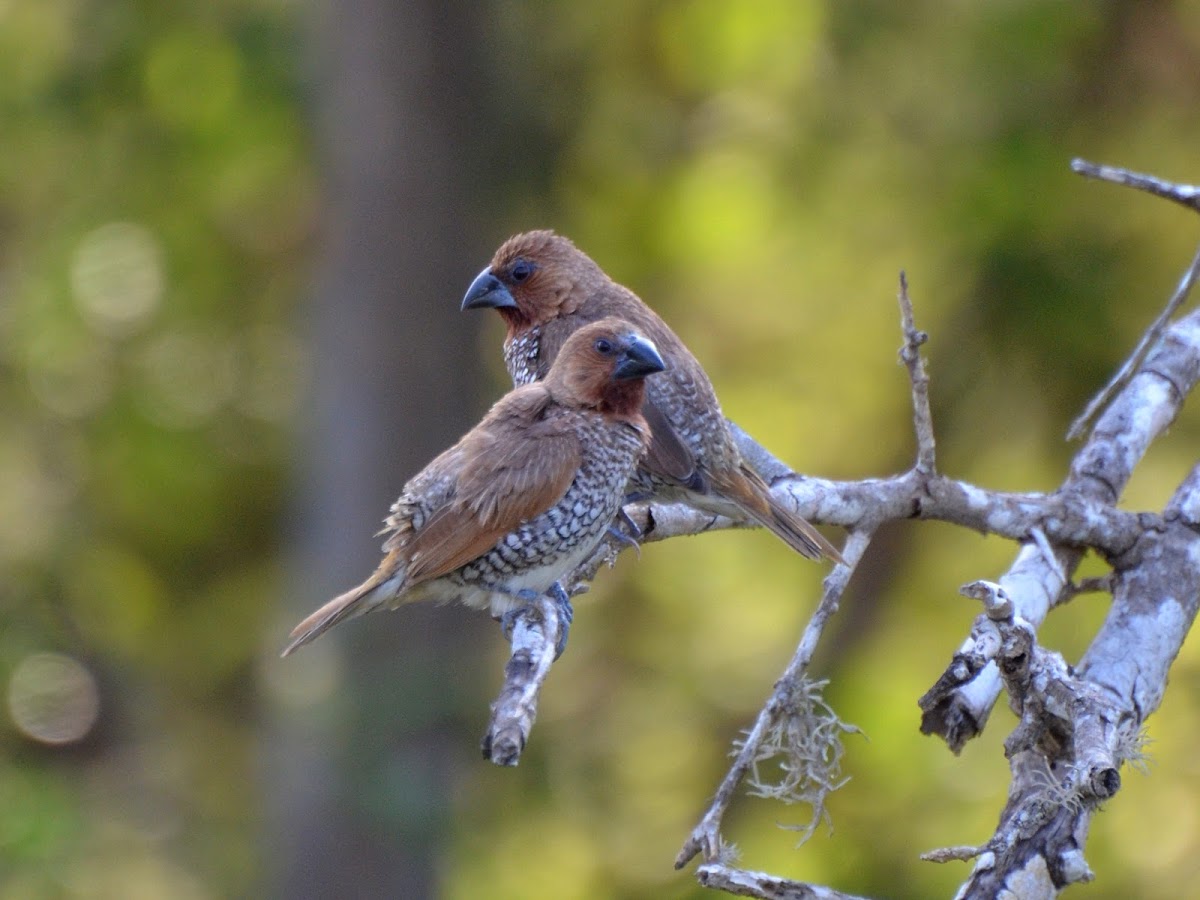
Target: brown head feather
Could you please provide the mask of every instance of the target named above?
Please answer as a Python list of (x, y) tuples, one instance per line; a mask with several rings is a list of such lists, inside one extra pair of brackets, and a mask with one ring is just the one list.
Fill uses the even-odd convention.
[[(559, 316), (574, 314), (585, 299), (611, 284), (604, 272), (568, 239), (546, 229), (514, 235), (502, 244), (493, 257), (488, 269), (508, 288), (517, 306), (498, 310), (512, 333), (548, 322)], [(531, 269), (530, 274), (521, 280), (514, 279), (513, 272), (522, 261)]]
[[(568, 338), (542, 383), (557, 402), (570, 406), (595, 409), (613, 417), (634, 421), (644, 427), (641, 411), (645, 395), (644, 377), (663, 368), (662, 364), (652, 343), (624, 320), (608, 317), (581, 327)], [(645, 352), (647, 347), (658, 365), (632, 377), (621, 377), (621, 368), (631, 353)]]

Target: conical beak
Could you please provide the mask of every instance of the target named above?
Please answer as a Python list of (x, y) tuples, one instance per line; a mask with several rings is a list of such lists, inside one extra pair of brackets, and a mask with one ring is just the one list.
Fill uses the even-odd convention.
[(620, 380), (636, 378), (663, 371), (665, 364), (653, 343), (642, 336), (633, 336), (621, 354), (614, 372), (614, 378)]
[(488, 308), (515, 308), (517, 304), (511, 294), (501, 281), (492, 274), (490, 268), (486, 268), (473, 280), (461, 304), (461, 310)]

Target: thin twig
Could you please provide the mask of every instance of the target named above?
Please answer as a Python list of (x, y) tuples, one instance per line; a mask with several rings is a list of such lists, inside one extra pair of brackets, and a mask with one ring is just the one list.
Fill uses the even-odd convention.
[(935, 439), (929, 400), (929, 378), (919, 348), (928, 341), (928, 334), (916, 328), (913, 308), (909, 295), (906, 273), (901, 271), (898, 297), (904, 341), (899, 353), (900, 358), (907, 368), (911, 384), (915, 433), (917, 444), (917, 471), (927, 475), (932, 475), (936, 472)]
[(734, 762), (721, 783), (710, 805), (687, 839), (675, 861), (675, 868), (681, 868), (700, 852), (706, 862), (717, 859), (721, 845), (720, 834), (721, 821), (740, 784), (753, 764), (763, 740), (796, 685), (804, 676), (826, 625), (835, 612), (850, 578), (870, 543), (872, 532), (856, 531), (851, 534), (842, 552), (846, 563), (837, 565), (826, 579), (823, 596), (804, 631), (798, 647), (740, 747)]
[(1200, 272), (1200, 250), (1199, 248), (1191, 264), (1182, 277), (1166, 306), (1142, 337), (1138, 344), (1117, 372), (1097, 395), (1093, 397), (1084, 410), (1073, 422), (1067, 434), (1067, 441), (1081, 438), (1094, 419), (1116, 393), (1123, 388), (1140, 366), (1147, 352), (1160, 338), (1170, 319), (1186, 299)]
[(1111, 593), (1115, 584), (1114, 573), (1110, 572), (1103, 575), (1084, 578), (1067, 585), (1061, 602), (1072, 599), (1076, 596), (1087, 593)]
[(1200, 211), (1200, 187), (1175, 183), (1142, 173), (1138, 173), (1124, 168), (1093, 163), (1081, 158), (1077, 158), (1071, 161), (1071, 170), (1088, 178), (1105, 181), (1143, 191), (1172, 201), (1196, 211)]
[(955, 861), (969, 861), (979, 856), (984, 852), (984, 848), (968, 845), (956, 845), (923, 852), (920, 856), (921, 860), (940, 864)]

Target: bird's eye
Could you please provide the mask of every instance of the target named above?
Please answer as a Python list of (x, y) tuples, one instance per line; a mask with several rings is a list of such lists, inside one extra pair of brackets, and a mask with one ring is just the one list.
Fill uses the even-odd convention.
[(596, 351), (603, 355), (610, 355), (613, 351), (613, 346), (611, 342), (606, 339), (601, 338), (596, 341), (594, 345)]
[(534, 265), (525, 259), (518, 259), (514, 264), (511, 270), (511, 277), (514, 283), (520, 283), (524, 281), (534, 272)]

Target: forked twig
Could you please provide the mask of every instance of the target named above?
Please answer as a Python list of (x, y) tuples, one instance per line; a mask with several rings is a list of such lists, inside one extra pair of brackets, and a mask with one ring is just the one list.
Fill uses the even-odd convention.
[(837, 565), (825, 580), (823, 596), (804, 631), (798, 647), (741, 745), (733, 764), (722, 781), (711, 803), (684, 844), (675, 861), (675, 868), (681, 868), (699, 853), (707, 863), (718, 858), (721, 845), (720, 832), (721, 821), (743, 779), (752, 767), (764, 739), (794, 693), (794, 688), (804, 677), (826, 625), (836, 611), (849, 580), (870, 544), (872, 533), (868, 531), (856, 531), (851, 534), (842, 551), (845, 563)]

